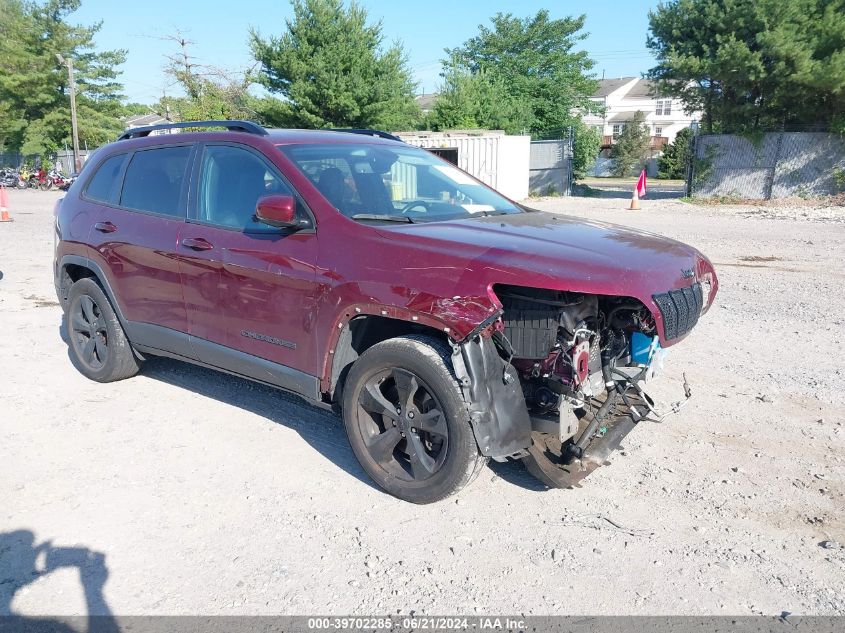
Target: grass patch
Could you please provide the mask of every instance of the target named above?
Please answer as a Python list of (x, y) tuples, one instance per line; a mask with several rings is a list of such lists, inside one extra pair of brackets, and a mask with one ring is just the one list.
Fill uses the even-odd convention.
[(590, 186), (586, 184), (579, 183), (572, 186), (572, 195), (582, 197), (600, 197), (601, 191)]
[(541, 190), (536, 190), (529, 192), (529, 198), (555, 198), (563, 196), (556, 188), (554, 185), (548, 185), (545, 189)]
[(758, 204), (766, 201), (762, 200), (754, 200), (744, 199), (735, 195), (719, 195), (721, 196), (703, 197), (690, 197), (686, 196), (679, 199), (683, 202), (700, 205), (709, 206), (727, 205), (750, 204)]
[(741, 205), (764, 207), (768, 206), (777, 207), (845, 207), (845, 193), (826, 196), (810, 196), (806, 197), (796, 196), (783, 198), (759, 199), (742, 198), (737, 195), (727, 195), (708, 197), (692, 197), (686, 196), (676, 199), (684, 203), (702, 206)]

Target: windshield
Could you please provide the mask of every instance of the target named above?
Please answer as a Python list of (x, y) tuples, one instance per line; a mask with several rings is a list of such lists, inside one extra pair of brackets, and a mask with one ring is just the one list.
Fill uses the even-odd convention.
[(357, 220), (411, 222), (423, 222), (472, 217), (476, 215), (494, 215), (520, 213), (520, 209), (497, 193), (481, 184), (451, 164), (424, 150), (410, 146), (365, 144), (310, 144), (279, 147), (314, 184), (327, 200), (344, 215)]

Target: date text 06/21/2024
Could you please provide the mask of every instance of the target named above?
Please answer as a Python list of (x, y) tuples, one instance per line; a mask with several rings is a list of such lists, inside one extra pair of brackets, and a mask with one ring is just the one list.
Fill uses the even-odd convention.
[(339, 617), (309, 618), (307, 624), (309, 630), (384, 629), (389, 630), (397, 628), (408, 630), (520, 630), (524, 628), (525, 624), (524, 620), (514, 617), (434, 617), (419, 616), (398, 618), (382, 617)]

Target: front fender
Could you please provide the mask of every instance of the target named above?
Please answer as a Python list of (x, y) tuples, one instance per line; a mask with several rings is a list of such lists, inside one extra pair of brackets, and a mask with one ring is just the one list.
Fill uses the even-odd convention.
[(352, 319), (362, 316), (378, 316), (426, 326), (444, 333), (453, 344), (458, 344), (493, 322), (499, 316), (501, 306), (489, 297), (460, 297), (444, 298), (422, 293), (409, 293), (407, 301), (388, 304), (365, 302), (348, 303), (340, 310), (334, 309), (334, 318), (328, 329), (328, 346), (322, 362), (322, 387), (328, 391), (331, 387), (333, 357), (339, 345), (340, 337)]

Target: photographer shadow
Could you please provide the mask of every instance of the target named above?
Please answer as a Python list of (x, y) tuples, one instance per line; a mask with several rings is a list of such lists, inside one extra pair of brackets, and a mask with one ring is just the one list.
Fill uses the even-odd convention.
[[(0, 533), (0, 633), (7, 631), (43, 631), (77, 633), (81, 631), (104, 633), (118, 633), (120, 629), (107, 604), (103, 594), (103, 588), (108, 575), (104, 554), (82, 547), (55, 547), (49, 540), (36, 545), (34, 533), (26, 529)], [(29, 617), (12, 612), (12, 603), (17, 593), (27, 586), (52, 572), (64, 568), (77, 568), (85, 599), (87, 617), (49, 618)]]

